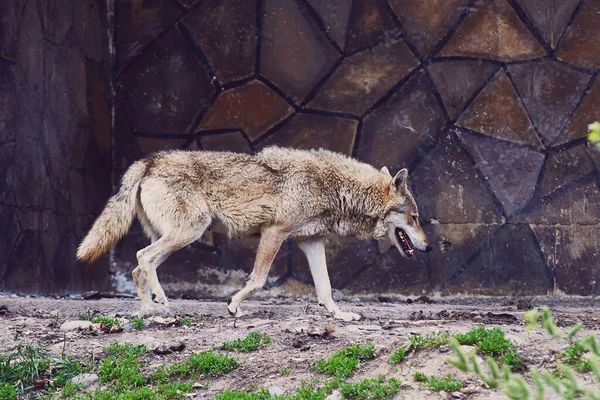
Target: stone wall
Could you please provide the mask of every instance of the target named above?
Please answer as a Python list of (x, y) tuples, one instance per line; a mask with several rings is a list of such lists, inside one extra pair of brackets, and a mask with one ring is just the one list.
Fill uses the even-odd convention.
[(74, 255), (76, 246), (111, 193), (111, 149), (112, 145), (110, 72), (111, 62), (108, 47), (107, 11), (104, 1), (88, 0), (12, 0), (0, 2), (0, 290), (24, 293), (63, 294), (109, 287), (108, 256), (89, 266), (77, 265)]
[[(600, 230), (599, 155), (585, 144), (588, 123), (600, 119), (600, 35), (599, 0), (115, 0), (115, 48), (113, 78), (115, 91), (113, 185), (131, 162), (153, 151), (170, 148), (228, 150), (251, 153), (271, 144), (308, 148), (322, 147), (348, 154), (375, 165), (410, 169), (410, 183), (420, 206), (422, 222), (435, 250), (406, 261), (383, 243), (331, 238), (327, 250), (333, 286), (348, 293), (538, 294), (557, 293), (600, 295)], [(74, 13), (51, 7), (56, 2), (29, 0), (0, 13), (11, 34), (2, 37), (2, 76), (2, 123), (13, 128), (1, 130), (0, 159), (9, 190), (2, 186), (2, 255), (6, 247), (14, 266), (1, 266), (3, 286), (12, 288), (25, 271), (42, 274), (59, 289), (68, 287), (62, 279), (84, 273), (70, 261), (76, 239), (108, 196), (105, 177), (110, 169), (104, 100), (106, 59), (92, 35), (101, 22), (82, 24), (101, 2), (73, 1)], [(192, 297), (223, 296), (240, 287), (253, 262), (254, 243), (231, 241), (209, 231), (200, 241), (172, 255), (158, 271), (167, 293)], [(312, 284), (306, 263), (294, 242), (283, 246), (274, 265), (270, 286), (302, 293)], [(127, 289), (136, 251), (147, 244), (137, 224), (112, 254), (116, 288)], [(103, 285), (105, 259), (98, 268), (97, 285)], [(62, 80), (57, 84), (48, 71), (55, 66)], [(43, 288), (25, 284), (22, 290), (39, 291)], [(69, 63), (50, 58), (68, 55)], [(63, 256), (50, 257), (56, 247)]]

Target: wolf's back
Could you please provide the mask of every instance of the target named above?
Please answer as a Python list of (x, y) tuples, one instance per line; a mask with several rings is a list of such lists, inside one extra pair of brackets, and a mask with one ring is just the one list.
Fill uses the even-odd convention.
[(140, 160), (131, 165), (123, 177), (119, 191), (109, 199), (104, 209), (93, 225), (91, 229), (78, 248), (77, 253), (77, 259), (84, 262), (92, 262), (106, 252), (120, 240), (127, 232), (132, 223), (136, 213), (137, 198), (140, 182), (147, 170), (147, 165), (145, 160)]

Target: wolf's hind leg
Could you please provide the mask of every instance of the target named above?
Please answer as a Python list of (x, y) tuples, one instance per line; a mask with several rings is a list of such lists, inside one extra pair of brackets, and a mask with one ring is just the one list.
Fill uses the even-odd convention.
[[(151, 292), (146, 280), (146, 275), (142, 268), (138, 265), (132, 272), (133, 281), (134, 281), (138, 295), (144, 309), (152, 309), (152, 303)], [(159, 233), (154, 229), (145, 212), (139, 198), (137, 200), (137, 216), (145, 234), (150, 239), (151, 243), (156, 242), (160, 237)]]
[[(205, 230), (210, 224), (210, 217), (207, 217), (195, 224), (175, 229), (171, 232), (166, 233), (158, 240), (142, 250), (138, 251), (137, 256), (140, 266), (145, 274), (146, 282), (152, 292), (155, 296), (155, 301), (159, 305), (152, 307), (163, 314), (169, 314), (168, 304), (168, 300), (158, 280), (156, 270), (169, 256), (172, 252), (176, 251), (200, 238)], [(152, 310), (148, 313), (154, 313), (156, 310)]]
[(341, 311), (332, 298), (331, 286), (326, 263), (325, 248), (322, 240), (299, 241), (299, 246), (307, 258), (309, 266), (316, 290), (319, 303), (324, 306), (327, 310), (333, 314), (334, 318), (346, 321), (358, 320), (361, 318), (360, 315), (350, 312), (345, 312)]
[(273, 225), (261, 229), (261, 236), (257, 252), (254, 268), (251, 274), (251, 278), (246, 284), (246, 286), (233, 296), (230, 300), (228, 306), (228, 310), (232, 315), (240, 316), (241, 312), (238, 307), (240, 302), (254, 293), (259, 289), (263, 287), (267, 280), (268, 274), (273, 261), (283, 242), (289, 234), (289, 230), (279, 225)]

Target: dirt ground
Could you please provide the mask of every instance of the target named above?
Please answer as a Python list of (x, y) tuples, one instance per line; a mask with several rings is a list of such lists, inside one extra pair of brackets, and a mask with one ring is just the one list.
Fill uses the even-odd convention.
[[(313, 301), (280, 298), (242, 303), (245, 316), (236, 319), (228, 315), (224, 301), (171, 300), (173, 311), (194, 315), (207, 315), (205, 319), (188, 326), (150, 326), (142, 330), (92, 335), (79, 331), (61, 332), (60, 327), (65, 320), (77, 320), (77, 315), (86, 313), (114, 316), (129, 316), (135, 314), (139, 305), (137, 300), (125, 299), (77, 300), (0, 296), (0, 355), (12, 351), (20, 344), (31, 344), (44, 347), (57, 354), (64, 350), (75, 357), (82, 357), (92, 352), (102, 358), (102, 348), (116, 341), (147, 345), (151, 348), (184, 344), (183, 350), (166, 355), (152, 354), (149, 369), (181, 360), (196, 352), (219, 346), (222, 342), (245, 337), (251, 330), (271, 335), (272, 343), (257, 352), (233, 354), (241, 361), (241, 367), (225, 376), (209, 380), (208, 388), (198, 388), (190, 398), (208, 398), (229, 388), (251, 390), (263, 387), (276, 388), (292, 394), (302, 381), (321, 376), (310, 368), (317, 360), (328, 357), (335, 351), (349, 344), (371, 341), (375, 344), (377, 357), (361, 364), (352, 381), (381, 375), (398, 378), (404, 383), (396, 398), (419, 399), (442, 399), (454, 397), (449, 393), (433, 393), (419, 386), (411, 377), (416, 370), (431, 375), (442, 376), (451, 373), (465, 381), (462, 393), (453, 393), (456, 398), (489, 399), (505, 398), (501, 392), (488, 389), (472, 375), (462, 374), (443, 360), (453, 354), (446, 345), (431, 351), (424, 350), (410, 356), (399, 368), (389, 364), (389, 356), (396, 348), (407, 345), (409, 333), (446, 332), (452, 334), (465, 332), (482, 324), (501, 328), (516, 346), (527, 368), (555, 369), (557, 354), (568, 345), (566, 341), (550, 339), (547, 333), (540, 331), (525, 331), (523, 313), (531, 308), (549, 305), (559, 326), (569, 326), (581, 320), (585, 326), (583, 334), (600, 329), (599, 299), (548, 297), (510, 299), (506, 298), (439, 298), (403, 299), (381, 298), (377, 301), (340, 302), (340, 308), (363, 315), (362, 321), (346, 323), (334, 320)], [(591, 377), (582, 375), (582, 380), (589, 383)], [(326, 328), (331, 334), (321, 334)], [(287, 368), (289, 375), (282, 373)]]

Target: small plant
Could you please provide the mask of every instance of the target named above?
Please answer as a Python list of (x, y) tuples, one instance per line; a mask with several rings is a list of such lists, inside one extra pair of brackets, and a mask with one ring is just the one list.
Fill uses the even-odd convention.
[(284, 368), (279, 371), (281, 375), (285, 376), (289, 376), (290, 375), (290, 371), (288, 367)]
[(410, 350), (415, 351), (422, 349), (426, 349), (431, 350), (450, 343), (450, 334), (437, 332), (426, 335), (425, 337), (420, 334), (416, 333), (410, 335), (409, 338), (410, 345), (409, 346)]
[(77, 392), (83, 389), (82, 385), (71, 383), (73, 382), (67, 381), (61, 391), (61, 398), (68, 398), (73, 395)]
[(131, 322), (133, 329), (137, 330), (141, 330), (145, 327), (145, 323), (143, 318), (139, 317), (135, 317)]
[(0, 383), (4, 383), (12, 385), (17, 391), (20, 394), (33, 389), (33, 381), (48, 374), (51, 363), (51, 355), (44, 350), (30, 346), (19, 346), (16, 351), (6, 356), (0, 356)]
[(577, 340), (574, 344), (568, 347), (563, 351), (562, 356), (564, 362), (569, 365), (575, 367), (573, 368), (579, 372), (588, 372), (592, 370), (592, 364), (590, 360), (586, 358), (582, 358), (583, 355), (589, 351), (580, 344)]
[(114, 326), (118, 327), (121, 325), (121, 321), (119, 318), (104, 316), (97, 316), (92, 319), (91, 322), (95, 324), (99, 323), (102, 324), (105, 329), (109, 329), (109, 330)]
[(186, 360), (180, 363), (173, 364), (169, 366), (161, 366), (157, 371), (152, 374), (152, 380), (159, 382), (168, 382), (170, 377), (174, 376), (182, 378), (193, 377), (197, 377), (202, 374), (207, 374), (211, 376), (220, 376), (233, 370), (239, 366), (239, 360), (230, 357), (226, 354), (222, 354), (211, 351), (204, 351), (192, 355)]
[(598, 150), (600, 150), (600, 122), (596, 121), (591, 124), (588, 125), (588, 129), (589, 131), (588, 135), (588, 139), (591, 143), (595, 145)]
[(418, 371), (413, 374), (415, 381), (426, 385), (429, 390), (434, 391), (441, 391), (454, 392), (460, 390), (462, 387), (463, 383), (449, 374), (444, 378), (440, 378), (433, 376), (429, 377), (422, 372)]
[(9, 383), (3, 382), (5, 383), (0, 383), (0, 399), (12, 400), (16, 400), (18, 395), (17, 391), (13, 385)]
[(374, 346), (371, 342), (367, 342), (364, 346), (358, 344), (354, 344), (340, 350), (333, 354), (331, 358), (326, 360), (323, 359), (318, 361), (313, 368), (318, 372), (339, 378), (344, 378), (353, 374), (360, 361), (362, 361), (374, 358)]
[(390, 358), (390, 362), (392, 365), (396, 365), (404, 361), (406, 357), (406, 349), (402, 347), (400, 347), (393, 352)]
[(263, 335), (257, 332), (252, 332), (245, 338), (223, 343), (222, 348), (226, 350), (241, 352), (246, 352), (255, 351), (259, 349), (261, 345), (265, 345), (271, 343), (271, 337), (267, 335)]
[(340, 392), (344, 398), (359, 399), (379, 399), (383, 400), (392, 398), (398, 391), (402, 383), (397, 378), (390, 378), (388, 383), (385, 385), (385, 377), (380, 376), (376, 379), (365, 379), (359, 382), (353, 383), (344, 383), (340, 385)]
[(416, 382), (422, 383), (426, 383), (428, 380), (428, 378), (423, 372), (417, 371), (413, 374), (413, 378), (414, 378)]

